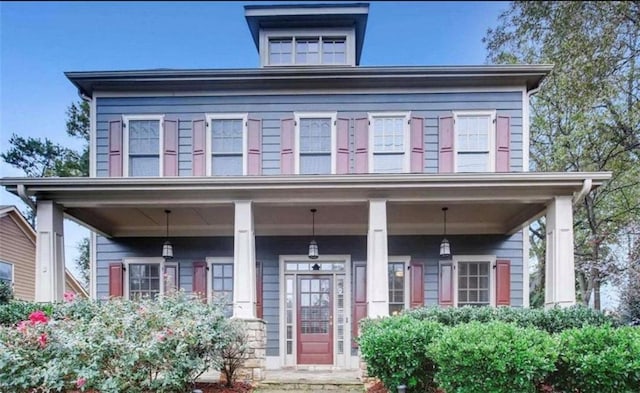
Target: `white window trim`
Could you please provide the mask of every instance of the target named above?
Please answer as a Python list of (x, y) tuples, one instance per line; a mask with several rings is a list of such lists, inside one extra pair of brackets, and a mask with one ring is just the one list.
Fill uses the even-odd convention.
[(409, 122), (410, 116), (410, 112), (373, 112), (368, 114), (369, 127), (368, 156), (368, 165), (370, 173), (375, 173), (374, 162), (374, 131), (373, 126), (375, 118), (400, 117), (404, 117), (403, 126), (404, 143), (403, 173), (407, 173), (410, 172), (410, 153), (411, 149), (410, 142), (410, 126)]
[(123, 118), (124, 131), (123, 129), (123, 177), (130, 177), (129, 172), (129, 122), (137, 120), (155, 120), (159, 121), (159, 167), (158, 176), (163, 176), (164, 162), (164, 131), (163, 127), (164, 119), (164, 115), (125, 115)]
[(248, 113), (221, 113), (219, 114), (206, 114), (206, 133), (205, 142), (206, 146), (205, 150), (206, 154), (206, 176), (212, 176), (212, 121), (217, 120), (242, 120), (242, 175), (247, 175), (248, 165), (248, 158), (247, 154), (248, 148)]
[[(313, 28), (291, 29), (263, 28), (260, 31), (260, 53), (261, 65), (271, 67), (330, 66), (355, 66), (355, 28)], [(313, 38), (317, 37), (322, 41), (322, 37), (332, 38), (345, 37), (345, 63), (341, 64), (332, 64), (322, 63), (322, 48), (320, 48), (320, 63), (307, 63), (299, 64), (295, 62), (296, 52), (295, 44), (296, 38)], [(269, 40), (278, 38), (287, 39), (292, 38), (292, 62), (288, 64), (271, 64), (269, 56)]]
[(458, 256), (453, 256), (452, 260), (454, 273), (453, 282), (453, 292), (454, 306), (458, 308), (458, 264), (461, 262), (489, 262), (489, 306), (496, 307), (496, 292), (495, 288), (496, 278), (496, 255), (460, 255)]
[[(406, 310), (410, 309), (410, 304), (411, 300), (410, 295), (411, 295), (410, 280), (410, 270), (407, 268), (410, 267), (411, 257), (406, 255), (404, 256), (388, 256), (388, 263), (403, 263), (404, 281), (404, 309)], [(390, 304), (390, 300), (387, 292), (388, 303)]]
[[(208, 304), (212, 304), (213, 298), (213, 266), (219, 264), (229, 264), (234, 265), (234, 259), (231, 255), (230, 257), (206, 257), (207, 271), (207, 298)], [(234, 270), (233, 284), (235, 288), (236, 281), (235, 274), (235, 268)]]
[(453, 111), (454, 121), (454, 131), (453, 136), (454, 140), (453, 163), (454, 172), (459, 172), (457, 167), (458, 149), (458, 127), (457, 129), (459, 123), (458, 118), (468, 116), (489, 116), (489, 128), (488, 126), (489, 133), (488, 137), (489, 151), (489, 160), (487, 172), (495, 172), (496, 139), (496, 111), (487, 110), (483, 111)]
[(299, 175), (300, 171), (300, 120), (308, 118), (330, 118), (331, 126), (331, 159), (330, 157), (331, 166), (330, 173), (335, 175), (337, 166), (336, 160), (337, 158), (337, 112), (296, 112), (294, 115), (295, 126), (294, 157), (294, 173)]
[[(165, 292), (164, 274), (166, 266), (175, 266), (178, 273), (179, 273), (179, 266), (177, 262), (167, 262), (161, 257), (128, 257), (123, 259), (124, 273), (124, 298), (129, 299), (130, 288), (129, 285), (129, 265), (136, 264), (160, 264), (160, 288), (159, 297), (163, 296)], [(179, 275), (178, 278), (178, 289), (180, 288), (179, 281)]]
[(0, 263), (6, 264), (10, 266), (11, 268), (11, 286), (14, 286), (15, 282), (15, 264), (4, 260), (0, 260)]

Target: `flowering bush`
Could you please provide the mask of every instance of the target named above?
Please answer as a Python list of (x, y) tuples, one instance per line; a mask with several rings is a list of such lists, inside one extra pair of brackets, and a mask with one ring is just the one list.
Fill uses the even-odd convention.
[(113, 300), (102, 303), (65, 297), (68, 302), (55, 308), (52, 319), (40, 311), (31, 313), (28, 319), (10, 327), (0, 327), (0, 391), (6, 392), (97, 391), (104, 393), (184, 392), (192, 385), (196, 378), (210, 367), (218, 369), (222, 366), (221, 352), (234, 338), (220, 307), (207, 305), (178, 292), (158, 300), (143, 300), (137, 301)]

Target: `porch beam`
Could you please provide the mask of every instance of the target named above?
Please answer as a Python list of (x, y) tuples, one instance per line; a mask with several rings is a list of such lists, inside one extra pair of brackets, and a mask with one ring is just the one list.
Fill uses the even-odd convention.
[(388, 290), (388, 244), (387, 221), (387, 201), (383, 199), (369, 200), (369, 224), (367, 242), (367, 307), (368, 317), (372, 318), (388, 316), (389, 307)]
[(556, 196), (549, 205), (546, 216), (546, 231), (545, 304), (547, 308), (556, 306), (567, 307), (575, 304), (575, 277), (574, 254), (573, 221), (573, 205), (571, 196)]
[(64, 234), (63, 217), (63, 211), (61, 206), (52, 201), (46, 200), (37, 201), (36, 250), (35, 295), (36, 302), (53, 302), (62, 300), (65, 287)]
[(235, 201), (234, 240), (234, 269), (233, 302), (233, 317), (244, 319), (254, 319), (257, 317), (256, 310), (256, 280), (255, 239), (253, 210), (252, 201)]

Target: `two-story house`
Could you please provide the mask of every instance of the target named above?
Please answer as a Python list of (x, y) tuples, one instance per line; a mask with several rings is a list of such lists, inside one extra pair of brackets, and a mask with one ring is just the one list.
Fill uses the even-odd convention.
[(529, 173), (529, 101), (553, 67), (546, 65), (419, 66), (360, 67), (369, 5), (337, 4), (245, 6), (246, 19), (260, 58), (259, 69), (222, 69), (67, 72), (67, 76), (91, 106), (91, 178), (2, 179), (4, 187), (38, 206), (38, 300), (61, 298), (63, 215), (92, 228), (92, 296), (101, 299), (111, 296), (157, 296), (175, 287), (212, 299), (225, 298), (233, 317), (266, 321), (266, 368), (320, 366), (349, 369), (358, 367), (357, 323), (363, 316), (377, 317), (424, 305), (528, 306), (528, 223), (546, 215), (547, 246), (546, 297), (547, 305), (574, 305), (572, 204), (610, 177), (607, 173)]

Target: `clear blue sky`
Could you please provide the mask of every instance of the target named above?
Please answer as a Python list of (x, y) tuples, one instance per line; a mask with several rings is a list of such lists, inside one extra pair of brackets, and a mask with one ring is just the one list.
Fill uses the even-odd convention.
[[(66, 71), (148, 69), (159, 68), (254, 68), (259, 66), (259, 58), (245, 21), (243, 5), (256, 2), (0, 2), (0, 151), (7, 151), (10, 134), (48, 138), (71, 147), (80, 147), (79, 142), (65, 135), (66, 110), (71, 103), (79, 100), (76, 90), (62, 73)], [(504, 2), (371, 2), (361, 62), (365, 66), (388, 65), (453, 65), (485, 63), (486, 51), (481, 41), (489, 27), (495, 27), (498, 15), (509, 6)], [(73, 225), (66, 225), (66, 243), (67, 267), (77, 254), (74, 245), (86, 233)], [(20, 204), (20, 200), (2, 190), (0, 194), (0, 204)], [(19, 176), (23, 174), (1, 162), (0, 176)], [(296, 1), (271, 3), (302, 3)]]

